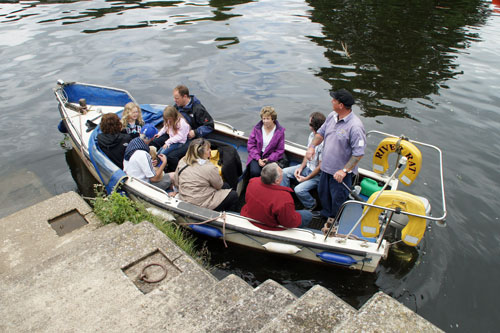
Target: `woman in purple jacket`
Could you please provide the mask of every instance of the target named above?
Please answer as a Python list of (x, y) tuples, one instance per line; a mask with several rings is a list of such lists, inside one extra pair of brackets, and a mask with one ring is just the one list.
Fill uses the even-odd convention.
[(277, 120), (277, 114), (274, 108), (269, 106), (266, 106), (261, 109), (260, 113), (261, 121), (258, 122), (253, 129), (248, 140), (247, 147), (248, 153), (247, 166), (247, 170), (250, 174), (250, 178), (259, 177), (263, 166), (264, 166), (268, 163), (275, 162), (283, 158), (284, 154), (285, 138), (285, 128), (281, 126)]

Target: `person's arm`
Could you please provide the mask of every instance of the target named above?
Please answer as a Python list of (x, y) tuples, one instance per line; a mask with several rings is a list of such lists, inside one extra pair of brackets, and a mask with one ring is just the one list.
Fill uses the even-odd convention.
[(155, 137), (159, 137), (166, 133), (167, 133), (167, 127), (165, 123), (164, 125), (161, 129), (155, 136)]
[(155, 174), (150, 180), (152, 183), (159, 182), (163, 177), (163, 171), (165, 167), (167, 164), (167, 160), (165, 155), (163, 154), (159, 154), (158, 157), (162, 162), (161, 166), (157, 168), (156, 167)]
[(247, 147), (248, 155), (249, 160), (254, 160), (258, 161), (261, 157), (261, 149), (259, 149), (257, 139), (257, 135), (262, 135), (261, 132), (257, 131), (257, 130), (254, 126), (254, 128), (251, 133), (247, 143)]
[(189, 130), (190, 132), (190, 127), (188, 123), (182, 118), (181, 117), (179, 123), (180, 127), (175, 135), (171, 136), (170, 135), (168, 140), (166, 140), (165, 144), (167, 147), (172, 144), (180, 142), (184, 140), (185, 141), (188, 136)]
[(300, 166), (299, 167), (295, 169), (294, 174), (295, 178), (300, 182), (300, 177), (304, 178), (301, 175), (302, 170), (304, 169), (307, 163), (307, 159), (308, 158), (304, 157), (302, 162)]
[(300, 173), (299, 176), (297, 179), (299, 182), (303, 182), (309, 180), (313, 178), (317, 175), (318, 175), (321, 170), (320, 171), (321, 163), (322, 162), (319, 162), (317, 167), (313, 170), (312, 171), (309, 175), (304, 177), (305, 176), (300, 176)]
[(313, 139), (306, 152), (306, 155), (305, 155), (308, 160), (311, 160), (315, 153), (315, 147), (323, 142), (323, 138), (324, 139), (322, 135), (318, 133), (316, 133)]
[(292, 198), (290, 196), (290, 200), (287, 200), (280, 208), (277, 215), (277, 219), (279, 224), (285, 227), (290, 228), (295, 228), (301, 226), (301, 215), (295, 210), (295, 206)]
[(206, 167), (205, 167), (208, 173), (208, 179), (211, 186), (217, 190), (221, 189), (223, 185), (223, 181), (221, 176), (220, 176), (218, 168), (209, 161), (207, 161), (208, 166)]
[(204, 137), (210, 133), (214, 130), (214, 120), (202, 104), (201, 103), (193, 106), (193, 113), (195, 122), (198, 126), (194, 131), (196, 137)]
[(354, 169), (363, 156), (351, 156), (350, 158), (342, 170), (338, 170), (334, 175), (334, 178), (337, 182), (341, 183), (347, 174), (353, 169)]

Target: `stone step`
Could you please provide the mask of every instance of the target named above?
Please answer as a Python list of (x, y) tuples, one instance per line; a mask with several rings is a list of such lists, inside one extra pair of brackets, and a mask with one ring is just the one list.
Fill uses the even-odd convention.
[(61, 241), (61, 237), (57, 235), (56, 231), (50, 226), (49, 221), (60, 216), (71, 212), (75, 210), (88, 222), (88, 224), (62, 237), (67, 239), (72, 238), (76, 238), (95, 229), (100, 223), (92, 211), (91, 207), (78, 195), (74, 192), (69, 192), (54, 197), (19, 211), (1, 219), (0, 222), (0, 276), (8, 271), (11, 271), (19, 265), (34, 265), (40, 262), (44, 257), (48, 256), (47, 252), (51, 252), (56, 244)]
[(316, 284), (297, 300), (260, 330), (260, 332), (331, 332), (334, 327), (347, 320), (356, 314), (356, 310), (348, 304), (327, 289)]
[(233, 306), (244, 297), (249, 297), (253, 292), (253, 288), (241, 278), (231, 274), (203, 292), (190, 298), (186, 298), (177, 304), (168, 317), (164, 315), (157, 326), (167, 332), (190, 331), (189, 327), (196, 327), (208, 321), (217, 316), (222, 316)]
[(356, 331), (363, 332), (444, 332), (391, 297), (382, 292), (378, 292), (367, 301), (352, 318), (335, 327), (334, 332), (352, 332)]
[(273, 280), (267, 280), (257, 287), (249, 297), (243, 297), (238, 301), (231, 308), (217, 316), (214, 316), (203, 325), (189, 329), (189, 332), (255, 332), (262, 328), (266, 323), (283, 311), (286, 307), (297, 299), (291, 292)]
[[(0, 309), (0, 315), (10, 320), (0, 324), (0, 331), (23, 331), (33, 329), (55, 331), (77, 330), (83, 327), (90, 331), (103, 328), (102, 323), (121, 322), (131, 318), (130, 325), (139, 324), (130, 308), (136, 309), (145, 304), (155, 304), (135, 284), (135, 276), (127, 276), (127, 268), (133, 269), (134, 265), (139, 265), (153, 254), (157, 260), (162, 260), (170, 273), (167, 278), (157, 284), (156, 288), (163, 287), (169, 289), (171, 295), (182, 295), (179, 281), (169, 283), (172, 279), (181, 280), (182, 274), (185, 281), (194, 280), (192, 286), (202, 286), (201, 281), (216, 283), (216, 279), (187, 256), (170, 240), (151, 224), (145, 222), (131, 227), (122, 225), (115, 228), (128, 230), (117, 233), (114, 237), (103, 240), (98, 237), (82, 242), (77, 246), (67, 246), (64, 255), (55, 256), (15, 277), (3, 279), (0, 289), (2, 298), (9, 307)], [(31, 293), (34, 287), (36, 294)]]

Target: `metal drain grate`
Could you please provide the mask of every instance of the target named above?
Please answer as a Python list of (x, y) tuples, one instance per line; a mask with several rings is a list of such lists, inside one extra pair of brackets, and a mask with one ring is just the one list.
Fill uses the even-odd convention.
[(71, 232), (89, 223), (82, 216), (76, 209), (69, 212), (49, 220), (48, 222), (52, 228), (56, 231), (57, 235), (60, 236)]

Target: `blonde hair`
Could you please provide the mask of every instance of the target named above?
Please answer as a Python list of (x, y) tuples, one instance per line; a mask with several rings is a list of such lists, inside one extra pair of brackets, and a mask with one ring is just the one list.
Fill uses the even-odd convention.
[(265, 116), (270, 116), (273, 121), (273, 122), (277, 120), (277, 113), (273, 107), (269, 106), (265, 106), (261, 109), (260, 114), (261, 119)]
[(137, 120), (138, 121), (140, 126), (144, 126), (144, 123), (140, 106), (132, 102), (130, 102), (125, 105), (121, 121), (124, 129), (125, 128), (126, 128), (128, 124), (128, 120), (131, 114), (136, 107), (139, 111)]
[(177, 134), (178, 130), (180, 126), (181, 117), (183, 117), (174, 106), (167, 106), (164, 110), (163, 114), (164, 126), (168, 128), (169, 126), (167, 120), (168, 118), (172, 118), (173, 122), (173, 124), (171, 124), (174, 134)]
[(199, 138), (194, 140), (189, 144), (189, 146), (187, 152), (184, 158), (185, 158), (186, 164), (190, 165), (191, 167), (197, 160), (198, 159), (203, 158), (203, 156), (206, 151), (206, 149), (210, 147), (210, 142), (207, 140), (203, 138)]

